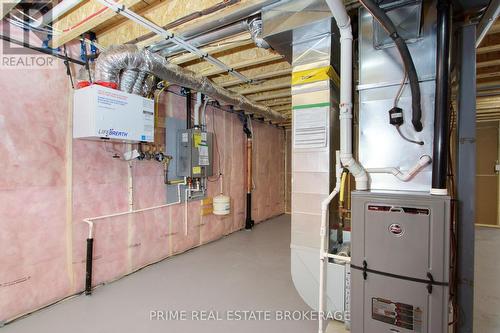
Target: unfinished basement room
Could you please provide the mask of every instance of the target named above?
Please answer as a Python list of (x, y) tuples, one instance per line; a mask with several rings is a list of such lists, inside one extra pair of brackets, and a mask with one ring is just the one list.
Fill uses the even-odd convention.
[(0, 333), (500, 333), (500, 13), (500, 0), (0, 0)]

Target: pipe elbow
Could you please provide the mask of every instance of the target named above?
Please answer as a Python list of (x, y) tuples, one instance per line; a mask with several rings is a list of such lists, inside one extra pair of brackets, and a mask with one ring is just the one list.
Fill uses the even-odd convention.
[(355, 160), (351, 154), (346, 154), (341, 156), (341, 161), (344, 166), (348, 169), (350, 173), (354, 176), (356, 184), (356, 190), (368, 190), (368, 175), (365, 169)]

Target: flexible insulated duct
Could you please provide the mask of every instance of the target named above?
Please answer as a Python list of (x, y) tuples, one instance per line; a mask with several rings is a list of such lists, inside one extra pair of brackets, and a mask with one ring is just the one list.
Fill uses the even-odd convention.
[(231, 105), (236, 108), (241, 109), (259, 116), (277, 121), (284, 121), (285, 119), (283, 115), (263, 105), (258, 104), (251, 101), (242, 95), (230, 92), (215, 84), (206, 77), (195, 73), (189, 70), (168, 62), (163, 58), (146, 50), (140, 50), (136, 45), (121, 45), (110, 47), (98, 57), (96, 67), (96, 82), (112, 83), (118, 84), (121, 71), (133, 69), (142, 72), (150, 73), (167, 82), (192, 89), (207, 95), (223, 104)]

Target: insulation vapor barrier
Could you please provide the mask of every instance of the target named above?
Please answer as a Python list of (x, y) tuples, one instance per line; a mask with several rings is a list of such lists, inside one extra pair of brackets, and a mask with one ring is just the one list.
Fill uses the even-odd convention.
[[(0, 178), (0, 265), (0, 322), (7, 321), (83, 290), (85, 279), (86, 240), (89, 226), (82, 222), (85, 218), (123, 212), (129, 210), (129, 163), (112, 157), (115, 151), (122, 152), (126, 150), (123, 144), (71, 139), (71, 91), (62, 60), (58, 60), (58, 67), (53, 69), (32, 69), (0, 76), (0, 89), (11, 98), (0, 100), (0, 130), (4, 135), (0, 150), (5, 162)], [(93, 286), (114, 280), (147, 264), (207, 243), (244, 227), (245, 197), (244, 177), (245, 159), (244, 134), (238, 116), (209, 106), (207, 110), (207, 129), (216, 133), (220, 154), (221, 169), (224, 174), (223, 192), (231, 198), (232, 212), (228, 216), (200, 215), (200, 201), (191, 202), (188, 207), (188, 236), (184, 234), (184, 205), (175, 205), (151, 211), (100, 220), (95, 225), (93, 265), (94, 265)], [(255, 202), (253, 215), (257, 223), (284, 212), (282, 165), (283, 155), (280, 149), (283, 141), (283, 130), (268, 125), (254, 122), (255, 167)], [(133, 182), (133, 207), (139, 209), (166, 204), (167, 195), (163, 181), (163, 167), (157, 161), (133, 161), (130, 174)], [(176, 95), (180, 92), (178, 87), (171, 87), (174, 93), (162, 93), (159, 104), (159, 118), (174, 118), (185, 122), (185, 97)], [(220, 194), (220, 183), (208, 182), (208, 196)], [(88, 72), (82, 69), (81, 80), (88, 81)], [(219, 159), (214, 159), (214, 169), (219, 170)], [(40, 101), (33, 113), (33, 100)], [(39, 87), (27, 91), (28, 86)], [(75, 48), (79, 53), (79, 44)]]
[(119, 84), (120, 78), (120, 74), (123, 70), (125, 83), (119, 86), (127, 89), (134, 82), (131, 74), (130, 70), (150, 73), (167, 82), (195, 90), (209, 96), (223, 104), (231, 105), (235, 108), (244, 110), (262, 117), (278, 121), (283, 121), (284, 117), (279, 113), (270, 109), (270, 108), (253, 102), (241, 95), (230, 92), (220, 87), (212, 82), (207, 78), (169, 62), (160, 56), (152, 53), (146, 50), (140, 50), (136, 45), (120, 45), (111, 47), (100, 55), (97, 60), (96, 69), (96, 82), (102, 82)]

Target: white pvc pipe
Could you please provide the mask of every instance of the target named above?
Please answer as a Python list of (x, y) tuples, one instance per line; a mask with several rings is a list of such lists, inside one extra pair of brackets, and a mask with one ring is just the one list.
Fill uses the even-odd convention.
[(93, 238), (94, 222), (100, 220), (108, 218), (116, 217), (136, 213), (162, 208), (181, 203), (181, 192), (180, 187), (187, 185), (187, 180), (188, 179), (184, 178), (184, 182), (178, 184), (178, 200), (175, 202), (151, 207), (135, 210), (129, 210), (129, 211), (112, 214), (95, 217), (87, 218), (83, 219), (83, 222), (87, 223), (89, 228), (88, 237), (89, 239)]
[(325, 312), (326, 303), (325, 298), (325, 291), (326, 287), (325, 282), (325, 272), (328, 261), (329, 236), (328, 229), (328, 214), (330, 202), (333, 200), (338, 193), (340, 188), (342, 168), (340, 162), (340, 152), (336, 151), (336, 183), (334, 188), (327, 198), (322, 201), (321, 206), (321, 218), (320, 235), (321, 239), (320, 246), (320, 254), (319, 291), (319, 297), (318, 316), (319, 320), (318, 327), (318, 332), (323, 333), (323, 320)]
[(49, 24), (59, 18), (82, 2), (84, 0), (64, 0), (55, 6), (49, 11), (39, 18), (39, 20), (35, 21), (34, 26), (39, 27)]
[(393, 167), (381, 168), (370, 168), (366, 170), (369, 173), (385, 173), (392, 174), (400, 180), (406, 182), (410, 180), (419, 172), (425, 167), (430, 164), (432, 160), (430, 156), (426, 155), (423, 155), (412, 169), (405, 173), (404, 173), (398, 168)]
[(340, 47), (341, 51), (340, 68), (340, 128), (340, 159), (343, 166), (346, 167), (355, 178), (357, 190), (368, 190), (368, 175), (361, 165), (354, 159), (352, 152), (352, 110), (353, 106), (352, 101), (352, 46), (353, 38), (350, 20), (342, 0), (326, 0), (339, 29), (340, 33)]

